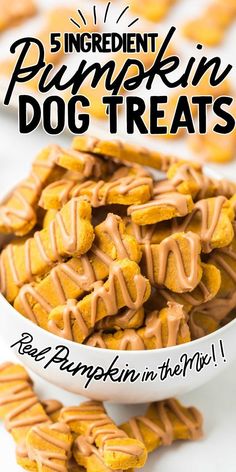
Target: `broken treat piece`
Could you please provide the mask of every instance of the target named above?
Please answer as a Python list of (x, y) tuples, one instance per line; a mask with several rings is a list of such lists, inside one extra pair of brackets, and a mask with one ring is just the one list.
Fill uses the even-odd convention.
[(146, 202), (151, 198), (152, 192), (152, 179), (149, 177), (138, 177), (134, 175), (114, 180), (108, 181), (101, 180), (97, 181), (87, 180), (83, 182), (77, 183), (65, 180), (58, 181), (51, 184), (43, 191), (40, 203), (44, 209), (59, 209), (72, 198), (80, 196), (86, 196), (94, 208), (110, 204), (120, 204), (124, 205), (141, 204)]
[(54, 264), (64, 258), (68, 258), (72, 256), (78, 256), (87, 252), (91, 247), (94, 237), (94, 232), (91, 223), (91, 205), (81, 197), (70, 200), (55, 217), (47, 228), (34, 233), (33, 237), (28, 239), (20, 244), (9, 244), (3, 251), (1, 255), (1, 262), (3, 269), (3, 277), (1, 281), (1, 290), (9, 301), (13, 301), (22, 285), (28, 282), (32, 282), (36, 276), (41, 276), (48, 272)]
[(149, 453), (153, 451), (161, 446), (166, 446), (170, 445), (177, 440), (197, 440), (202, 437), (202, 425), (203, 421), (201, 413), (194, 407), (185, 407), (177, 400), (173, 398), (167, 400), (151, 403), (146, 411), (145, 415), (132, 418), (127, 422), (122, 424), (120, 428), (126, 432), (129, 437), (135, 438), (143, 442)]
[(79, 406), (64, 408), (61, 413), (60, 420), (70, 426), (72, 432), (76, 434), (85, 436), (90, 444), (95, 444), (101, 453), (105, 464), (112, 469), (119, 469), (126, 470), (133, 467), (142, 468), (146, 461), (147, 455), (146, 449), (142, 442), (136, 439), (129, 438), (124, 431), (121, 431), (107, 414), (102, 403), (94, 401), (87, 401)]
[(158, 0), (158, 2), (155, 1), (157, 0), (148, 0), (144, 3), (142, 2), (138, 2), (135, 0), (129, 0), (130, 5), (132, 12), (139, 15), (144, 17), (146, 19), (153, 22), (157, 22), (161, 20), (166, 17), (169, 12), (169, 11), (173, 5), (174, 5), (176, 0)]
[(93, 292), (86, 296), (78, 302), (75, 300), (69, 300), (66, 305), (59, 306), (53, 309), (49, 316), (48, 329), (55, 334), (80, 343), (90, 334), (89, 330), (95, 326), (96, 322), (108, 316), (116, 315), (119, 309), (126, 307), (133, 310), (139, 309), (148, 298), (150, 294), (150, 285), (148, 280), (140, 274), (140, 269), (137, 263), (128, 259), (125, 259), (111, 263), (109, 270), (109, 277), (105, 283), (100, 281), (95, 283)]
[(128, 213), (131, 217), (131, 221), (139, 225), (154, 224), (164, 220), (166, 221), (175, 217), (185, 216), (192, 211), (193, 207), (194, 207), (192, 199), (190, 195), (186, 195), (175, 192), (171, 193), (164, 193), (155, 197), (154, 199), (143, 204), (133, 205), (128, 208)]
[(65, 262), (60, 263), (53, 267), (46, 277), (36, 283), (24, 285), (20, 290), (18, 295), (15, 300), (14, 307), (23, 315), (37, 323), (45, 329), (48, 329), (48, 316), (52, 309), (57, 306), (66, 304), (67, 300), (82, 297), (87, 292), (92, 290), (92, 285), (97, 281), (106, 279), (109, 273), (109, 266), (114, 260), (128, 258), (138, 263), (141, 258), (141, 251), (134, 237), (127, 234), (122, 219), (116, 215), (108, 214), (106, 219), (99, 225), (95, 229), (95, 242), (88, 253), (78, 258), (72, 258)]
[(38, 471), (39, 472), (67, 471), (73, 439), (70, 429), (65, 423), (58, 422), (50, 425), (41, 425), (33, 426), (26, 436), (26, 444), (28, 452), (30, 458), (37, 463)]
[(200, 256), (201, 249), (199, 236), (191, 232), (186, 233), (176, 233), (166, 238), (159, 244), (148, 244), (143, 245), (143, 255), (142, 264), (143, 272), (148, 278), (151, 284), (161, 287), (165, 287), (175, 292), (179, 293), (192, 291), (200, 282), (202, 275), (202, 270)]
[(13, 26), (17, 25), (28, 18), (36, 14), (37, 10), (36, 4), (34, 0), (11, 0), (11, 2), (5, 0), (1, 0), (0, 5), (1, 12), (0, 19), (0, 32), (1, 32)]
[(155, 151), (153, 151), (147, 148), (135, 146), (131, 144), (116, 140), (112, 141), (99, 140), (99, 139), (89, 136), (81, 136), (75, 137), (73, 141), (73, 148), (78, 151), (91, 153), (100, 156), (105, 156), (112, 159), (120, 161), (125, 161), (133, 163), (137, 163), (146, 166), (152, 167), (156, 169), (165, 171), (172, 164), (178, 161), (178, 159), (172, 156), (167, 156)]
[(23, 366), (10, 363), (5, 363), (0, 366), (0, 415), (4, 420), (6, 429), (10, 432), (13, 437), (17, 447), (16, 451), (17, 463), (25, 469), (36, 472), (36, 465), (33, 459), (30, 458), (27, 451), (25, 442), (28, 431), (35, 425), (51, 422), (33, 390), (32, 382)]
[(90, 346), (107, 349), (132, 350), (159, 349), (185, 343), (191, 340), (187, 322), (187, 318), (182, 306), (176, 303), (168, 302), (168, 307), (161, 310), (160, 313), (158, 311), (154, 311), (148, 314), (145, 321), (145, 327), (136, 330), (134, 329), (128, 329), (120, 330), (114, 334), (110, 334), (101, 332), (96, 332), (89, 337), (85, 344)]

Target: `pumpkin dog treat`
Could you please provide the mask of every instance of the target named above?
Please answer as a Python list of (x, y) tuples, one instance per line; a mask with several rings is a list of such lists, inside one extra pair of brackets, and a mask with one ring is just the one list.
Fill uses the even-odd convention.
[(188, 312), (193, 308), (201, 305), (213, 299), (217, 294), (220, 288), (221, 284), (221, 272), (215, 265), (202, 263), (203, 274), (201, 280), (196, 288), (189, 293), (185, 293), (177, 294), (166, 289), (162, 289), (157, 292), (153, 297), (152, 303), (154, 303), (157, 307), (165, 305), (168, 302), (176, 302), (183, 305), (185, 311)]
[(89, 203), (82, 198), (74, 198), (67, 203), (55, 217), (48, 227), (38, 232), (35, 232), (33, 237), (28, 239), (20, 244), (12, 244), (8, 245), (1, 255), (1, 263), (4, 268), (4, 276), (2, 282), (3, 286), (2, 291), (9, 301), (13, 301), (19, 289), (24, 283), (32, 281), (35, 276), (43, 275), (51, 268), (53, 264), (64, 258), (68, 258), (73, 255), (78, 256), (87, 252), (90, 248), (92, 244), (94, 236), (93, 228), (90, 222), (91, 216), (91, 207)]
[(190, 334), (185, 314), (182, 306), (175, 303), (168, 302), (168, 307), (163, 309), (158, 314), (158, 311), (154, 311), (148, 314), (145, 321), (145, 327), (137, 330), (131, 329), (120, 330), (114, 334), (108, 334), (100, 332), (95, 333), (86, 341), (86, 345), (107, 349), (130, 350), (161, 349), (161, 348), (173, 346), (190, 341)]
[(109, 277), (105, 283), (99, 281), (95, 283), (93, 292), (86, 296), (78, 302), (69, 300), (66, 305), (59, 306), (53, 309), (49, 316), (48, 328), (56, 334), (60, 336), (61, 332), (65, 338), (73, 340), (80, 343), (89, 335), (89, 329), (94, 327), (96, 322), (108, 316), (116, 315), (119, 309), (126, 307), (135, 310), (139, 309), (148, 298), (150, 294), (150, 282), (141, 275), (139, 266), (133, 261), (124, 258), (123, 260), (114, 262), (110, 265), (109, 272)]
[(1, 0), (0, 5), (1, 12), (0, 21), (0, 32), (13, 26), (32, 16), (36, 13), (37, 9), (36, 5), (34, 0), (21, 0), (20, 2), (17, 0), (12, 0), (10, 3), (6, 0)]
[(189, 316), (189, 326), (191, 334), (192, 339), (198, 339), (211, 333), (217, 330), (220, 326), (219, 321), (208, 315), (203, 313), (200, 313), (194, 310)]
[(154, 0), (148, 0), (144, 3), (140, 2), (135, 1), (137, 0), (129, 0), (130, 5), (133, 12), (134, 13), (142, 16), (146, 19), (150, 21), (157, 22), (165, 18), (168, 13), (170, 9), (174, 4), (176, 0), (160, 0), (157, 2)]
[(146, 203), (137, 205), (133, 205), (128, 208), (128, 215), (130, 215), (133, 222), (139, 225), (142, 225), (158, 223), (159, 221), (171, 219), (174, 217), (184, 216), (191, 212), (193, 208), (193, 203), (192, 199), (190, 195), (185, 195), (178, 193), (174, 192), (172, 193), (164, 193), (155, 197), (154, 199)]
[(234, 20), (236, 16), (236, 5), (234, 1), (229, 1), (215, 0), (205, 9), (200, 17), (189, 21), (184, 25), (183, 32), (186, 37), (200, 43), (210, 46), (215, 46), (222, 42), (223, 39), (227, 30)]
[(6, 429), (12, 434), (17, 446), (16, 454), (18, 464), (24, 468), (31, 471), (37, 471), (35, 461), (28, 456), (25, 442), (26, 436), (32, 426), (49, 422), (50, 420), (35, 394), (32, 387), (32, 382), (26, 371), (22, 366), (10, 363), (7, 363), (0, 366), (0, 416), (4, 419)]
[(132, 418), (127, 422), (121, 425), (120, 428), (126, 432), (131, 437), (138, 439), (144, 443), (149, 453), (161, 446), (169, 446), (173, 441), (180, 440), (197, 440), (202, 437), (202, 424), (203, 422), (201, 413), (194, 407), (185, 407), (177, 400), (173, 398), (167, 400), (151, 403), (148, 408), (144, 416), (139, 416)]
[(71, 454), (71, 449), (73, 438), (69, 427), (64, 423), (57, 422), (51, 425), (41, 425), (33, 426), (26, 436), (26, 444), (29, 456), (33, 460), (37, 463), (38, 472), (47, 472), (54, 471), (63, 472), (68, 470), (69, 458)]
[(52, 183), (42, 192), (41, 203), (44, 209), (60, 209), (62, 205), (72, 198), (80, 196), (87, 196), (93, 208), (110, 204), (120, 204), (124, 205), (137, 204), (141, 204), (147, 202), (150, 198), (152, 194), (152, 179), (149, 177), (138, 177), (134, 175), (114, 180), (108, 181), (100, 180), (97, 182), (89, 180), (78, 184), (65, 180)]
[(86, 291), (90, 291), (94, 282), (105, 279), (109, 273), (109, 267), (113, 260), (127, 258), (139, 262), (141, 257), (141, 252), (138, 244), (132, 236), (126, 234), (124, 224), (119, 216), (108, 214), (107, 219), (95, 228), (95, 242), (90, 251), (79, 258), (72, 258), (53, 267), (48, 275), (38, 283), (30, 284), (23, 286), (15, 300), (14, 307), (21, 313), (47, 330), (48, 324), (48, 316), (51, 310), (58, 305), (65, 304), (68, 299), (73, 299), (81, 297)]
[(102, 453), (95, 445), (90, 443), (87, 437), (80, 434), (75, 440), (73, 446), (73, 455), (75, 459), (78, 466), (84, 467), (87, 472), (95, 472), (93, 471), (102, 472), (107, 472), (111, 469), (106, 466), (103, 459)]
[(126, 470), (133, 467), (141, 468), (145, 463), (147, 456), (146, 449), (142, 442), (136, 439), (129, 438), (124, 431), (121, 431), (107, 414), (102, 403), (94, 401), (88, 401), (77, 407), (69, 407), (62, 410), (60, 419), (70, 426), (72, 432), (77, 434), (85, 436), (90, 444), (95, 444), (101, 453), (105, 464), (112, 469), (119, 469)]
[(223, 196), (216, 197), (200, 200), (195, 204), (192, 212), (185, 217), (183, 221), (175, 220), (173, 227), (173, 231), (192, 231), (199, 234), (203, 252), (207, 253), (211, 252), (214, 248), (220, 248), (229, 245), (234, 236), (234, 232), (232, 224), (234, 217), (234, 212), (228, 200)]
[(165, 171), (172, 164), (178, 161), (178, 158), (171, 156), (164, 155), (158, 152), (142, 147), (135, 146), (131, 144), (116, 140), (111, 141), (100, 140), (91, 136), (81, 135), (73, 139), (73, 148), (78, 151), (91, 153), (100, 156), (105, 156), (115, 160), (130, 162), (152, 167), (156, 169)]
[(202, 268), (199, 254), (201, 250), (199, 236), (191, 232), (186, 233), (176, 233), (163, 240), (160, 244), (147, 244), (143, 246), (143, 253), (142, 266), (144, 273), (148, 278), (152, 285), (164, 286), (175, 292), (180, 293), (193, 290), (200, 282), (202, 275)]

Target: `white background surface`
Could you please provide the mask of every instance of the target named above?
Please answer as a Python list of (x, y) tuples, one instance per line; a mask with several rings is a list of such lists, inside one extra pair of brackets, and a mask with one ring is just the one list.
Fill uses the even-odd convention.
[[(214, 472), (218, 470), (224, 472), (236, 472), (236, 454), (235, 450), (236, 438), (236, 363), (229, 368), (229, 366), (222, 375), (202, 388), (184, 397), (185, 404), (193, 404), (200, 408), (205, 418), (205, 438), (197, 443), (182, 443), (176, 444), (169, 448), (163, 448), (152, 454), (144, 470), (148, 472), (198, 472)], [(32, 159), (39, 149), (52, 142), (53, 138), (46, 135), (39, 129), (29, 136), (19, 136), (17, 129), (17, 124), (15, 116), (1, 110), (0, 117), (0, 195), (2, 196), (11, 186), (25, 175)], [(22, 470), (15, 465), (13, 441), (0, 425), (0, 472), (16, 472)], [(56, 397), (67, 404), (77, 404), (81, 399), (66, 393), (35, 377), (37, 391), (42, 398)], [(191, 17), (194, 9), (198, 10), (208, 2), (197, 0), (182, 0), (165, 23), (169, 25), (174, 24), (180, 18)], [(143, 407), (108, 406), (108, 410), (118, 422), (141, 411)], [(233, 43), (235, 44), (236, 28), (234, 27), (227, 36), (224, 46), (219, 52), (231, 63), (235, 54)], [(225, 167), (218, 168), (219, 172), (236, 180), (236, 165), (233, 163)], [(186, 149), (183, 144), (169, 143), (169, 151), (186, 155)], [(4, 341), (0, 340), (0, 362), (10, 359), (10, 353), (4, 345)], [(64, 145), (70, 142), (69, 136), (59, 136), (56, 141)], [(56, 1), (50, 0), (50, 5), (56, 5)], [(9, 40), (9, 37), (5, 37), (5, 46)]]

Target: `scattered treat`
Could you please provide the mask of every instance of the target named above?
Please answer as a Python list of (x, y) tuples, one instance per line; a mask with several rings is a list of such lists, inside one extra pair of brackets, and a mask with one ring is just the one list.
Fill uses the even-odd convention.
[(0, 17), (0, 32), (19, 24), (28, 18), (33, 16), (37, 13), (37, 8), (36, 4), (34, 0), (11, 0), (11, 2), (6, 0), (1, 0), (0, 5), (1, 14)]
[[(42, 328), (62, 338), (96, 347), (112, 349), (158, 349), (187, 342), (214, 331), (232, 320), (232, 314), (236, 306), (234, 257), (235, 247), (236, 184), (223, 179), (218, 181), (205, 175), (202, 166), (194, 162), (178, 161), (173, 157), (118, 141), (106, 141), (84, 135), (73, 139), (73, 150), (50, 146), (37, 157), (27, 181), (17, 187), (24, 201), (13, 191), (0, 208), (0, 224), (2, 216), (2, 232), (8, 235), (0, 256), (0, 291), (17, 311)], [(147, 164), (166, 173), (158, 178), (141, 164)], [(41, 184), (36, 188), (35, 184), (37, 171)], [(34, 216), (30, 219), (25, 212), (26, 206)], [(174, 337), (171, 327), (176, 326)], [(58, 419), (59, 411), (52, 416)]]
[(96, 332), (88, 338), (86, 345), (107, 349), (130, 350), (161, 349), (160, 348), (173, 346), (190, 341), (190, 334), (186, 316), (182, 306), (175, 303), (168, 302), (168, 307), (161, 310), (160, 312), (154, 311), (147, 315), (145, 321), (145, 327), (137, 330), (133, 329), (128, 329), (120, 330), (113, 334), (110, 333)]
[(208, 46), (216, 46), (222, 42), (227, 31), (231, 25), (234, 21), (236, 16), (236, 5), (234, 0), (213, 0), (202, 13), (201, 17), (189, 21), (184, 25), (183, 30), (183, 34), (188, 38), (195, 41)]
[[(72, 432), (86, 437), (90, 444), (94, 443), (102, 454), (102, 457), (106, 466), (112, 469), (119, 469), (126, 470), (133, 467), (141, 468), (145, 464), (147, 456), (146, 448), (142, 442), (134, 438), (129, 438), (125, 432), (119, 429), (107, 414), (102, 403), (94, 401), (88, 401), (77, 407), (72, 407), (64, 408), (61, 413), (60, 419), (70, 426)], [(74, 458), (77, 459), (76, 453)]]
[(29, 457), (37, 463), (38, 472), (58, 471), (67, 471), (68, 469), (69, 458), (71, 453), (71, 449), (73, 438), (69, 427), (64, 423), (57, 422), (51, 425), (41, 425), (33, 426), (26, 436), (26, 446), (28, 451)]
[(5, 427), (12, 435), (16, 444), (16, 453), (17, 463), (25, 469), (32, 471), (37, 471), (34, 459), (29, 456), (26, 446), (26, 437), (32, 426), (50, 422), (48, 415), (39, 401), (33, 389), (32, 382), (24, 367), (20, 365), (9, 363), (5, 363), (0, 366), (0, 417), (4, 419)]
[(129, 0), (130, 6), (133, 13), (139, 15), (143, 16), (146, 19), (153, 22), (158, 22), (165, 18), (169, 12), (169, 11), (174, 4), (175, 4), (175, 0), (160, 0), (157, 2), (154, 0), (148, 0), (144, 3), (140, 2), (138, 2), (135, 0)]
[(162, 446), (169, 446), (173, 441), (180, 440), (196, 440), (202, 437), (202, 424), (203, 422), (201, 413), (194, 407), (184, 407), (180, 402), (175, 399), (169, 399), (158, 402), (155, 402), (150, 404), (145, 415), (132, 418), (127, 422), (120, 426), (129, 436), (137, 439), (143, 442), (147, 449), (148, 453)]

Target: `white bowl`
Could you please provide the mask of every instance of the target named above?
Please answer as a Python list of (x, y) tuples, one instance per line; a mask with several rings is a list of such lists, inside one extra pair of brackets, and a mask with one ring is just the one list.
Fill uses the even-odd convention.
[[(140, 403), (154, 401), (187, 393), (192, 390), (201, 386), (224, 370), (236, 357), (236, 319), (221, 329), (202, 338), (183, 345), (158, 350), (142, 351), (119, 351), (100, 349), (78, 344), (58, 337), (40, 328), (17, 312), (0, 294), (0, 333), (11, 350), (19, 357), (20, 361), (37, 374), (52, 383), (66, 390), (94, 399), (119, 403)], [(160, 377), (166, 372), (166, 377)]]
[[(182, 345), (158, 350), (142, 351), (113, 351), (81, 345), (58, 337), (42, 329), (21, 315), (9, 304), (1, 294), (0, 299), (0, 332), (4, 339), (23, 364), (48, 381), (69, 391), (94, 399), (122, 403), (138, 403), (154, 401), (186, 393), (201, 386), (221, 372), (236, 356), (236, 319), (217, 331), (198, 340)], [(161, 379), (160, 375), (164, 370), (164, 362), (168, 365), (176, 373), (172, 377), (168, 374), (166, 378)], [(118, 377), (126, 373), (133, 370), (134, 382), (130, 382), (130, 377), (119, 382)], [(147, 371), (155, 373), (155, 379), (143, 380), (142, 375)], [(78, 366), (87, 366), (87, 370), (80, 371), (71, 372)], [(206, 364), (202, 365), (196, 358), (203, 359), (205, 355)], [(182, 369), (186, 366), (185, 373)]]

